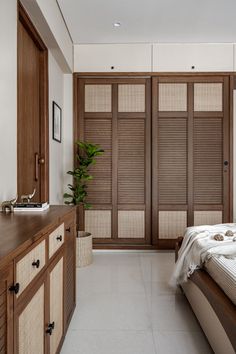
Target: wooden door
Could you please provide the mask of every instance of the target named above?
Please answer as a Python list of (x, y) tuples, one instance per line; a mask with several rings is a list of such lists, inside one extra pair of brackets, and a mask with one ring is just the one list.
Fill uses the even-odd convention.
[(17, 146), (18, 156), (18, 173), (17, 177), (18, 183), (18, 194), (19, 198), (23, 194), (31, 194), (36, 187), (36, 193), (33, 201), (48, 201), (48, 154), (47, 99), (47, 50), (35, 29), (21, 6), (19, 8), (18, 35), (18, 123), (17, 127), (18, 133), (18, 142)]
[(153, 132), (152, 187), (152, 206), (153, 242), (163, 247), (172, 246), (175, 238), (183, 235), (186, 226), (208, 224), (214, 224), (231, 221), (230, 214), (230, 167), (230, 138), (229, 129), (230, 125), (229, 108), (229, 78), (224, 76), (206, 77), (180, 77), (170, 76), (153, 79), (153, 119), (152, 128)]
[(96, 244), (125, 245), (149, 245), (151, 240), (150, 219), (151, 180), (150, 173), (151, 145), (150, 88), (150, 78), (117, 78), (107, 79), (102, 78), (98, 79), (79, 79), (78, 93), (78, 113), (77, 120), (78, 130), (76, 138), (100, 145), (106, 153), (97, 159), (97, 163), (91, 169), (91, 174), (95, 177), (88, 185), (88, 202), (92, 204), (92, 210), (85, 210), (84, 217), (80, 222), (80, 226), (93, 234), (93, 239)]
[(27, 297), (18, 307), (16, 311), (15, 321), (16, 335), (15, 339), (16, 347), (15, 352), (21, 354), (33, 354), (31, 353), (44, 354), (45, 352), (45, 310), (45, 283), (42, 283), (38, 286), (36, 291), (29, 292)]
[(64, 297), (63, 292), (63, 278), (64, 258), (61, 254), (55, 258), (55, 259), (51, 265), (49, 271), (49, 313), (50, 315), (49, 326), (52, 325), (52, 331), (49, 337), (49, 350), (50, 354), (55, 354), (57, 351), (61, 341), (63, 334), (63, 309), (64, 311), (63, 300)]
[(1, 269), (0, 290), (0, 354), (9, 354), (13, 353), (13, 298), (13, 294), (8, 290), (13, 283), (13, 264), (11, 264), (4, 269)]

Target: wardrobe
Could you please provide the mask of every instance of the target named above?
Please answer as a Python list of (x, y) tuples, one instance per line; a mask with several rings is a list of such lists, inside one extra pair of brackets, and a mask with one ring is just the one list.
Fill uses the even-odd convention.
[(97, 159), (97, 163), (90, 169), (94, 179), (88, 183), (88, 202), (92, 204), (92, 209), (80, 211), (80, 228), (92, 233), (95, 247), (100, 248), (172, 248), (177, 237), (182, 236), (187, 226), (231, 222), (232, 216), (232, 76), (225, 74), (201, 74), (194, 75), (172, 74), (130, 75), (74, 74), (74, 138), (98, 144), (104, 149), (104, 154)]

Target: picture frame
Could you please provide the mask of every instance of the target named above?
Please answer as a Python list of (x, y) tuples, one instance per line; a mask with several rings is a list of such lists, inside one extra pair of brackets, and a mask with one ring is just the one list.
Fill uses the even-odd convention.
[(62, 111), (59, 105), (54, 101), (53, 102), (53, 129), (52, 136), (53, 140), (57, 141), (57, 142), (61, 143), (62, 133), (61, 135), (62, 121)]

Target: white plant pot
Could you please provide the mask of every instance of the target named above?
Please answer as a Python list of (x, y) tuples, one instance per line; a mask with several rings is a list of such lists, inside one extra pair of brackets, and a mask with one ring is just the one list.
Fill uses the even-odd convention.
[(92, 251), (92, 236), (90, 233), (83, 231), (78, 231), (77, 237), (76, 240), (76, 266), (79, 267), (83, 267), (91, 264), (93, 260)]

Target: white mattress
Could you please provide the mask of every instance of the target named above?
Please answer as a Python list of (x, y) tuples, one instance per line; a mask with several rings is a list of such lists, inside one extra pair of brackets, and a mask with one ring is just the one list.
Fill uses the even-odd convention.
[(205, 269), (214, 280), (221, 288), (236, 306), (236, 258), (232, 259), (229, 259), (224, 256), (215, 257), (213, 256), (205, 265)]

